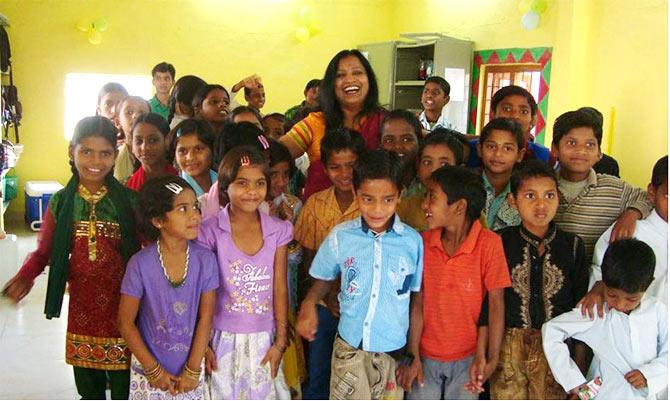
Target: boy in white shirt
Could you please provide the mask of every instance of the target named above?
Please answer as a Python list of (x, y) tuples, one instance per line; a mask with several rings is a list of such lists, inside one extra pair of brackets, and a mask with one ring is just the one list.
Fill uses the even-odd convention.
[(543, 347), (555, 379), (567, 392), (580, 395), (587, 387), (587, 380), (571, 358), (565, 340), (572, 338), (586, 343), (594, 352), (594, 364), (590, 370), (590, 379), (601, 379), (602, 386), (594, 399), (656, 399), (658, 394), (667, 390), (668, 380), (667, 359), (668, 355), (667, 340), (667, 309), (661, 302), (649, 295), (645, 296), (645, 292), (653, 280), (655, 258), (653, 250), (643, 242), (635, 239), (613, 241), (604, 255), (602, 267), (603, 294), (606, 304), (604, 316), (592, 319), (583, 316), (579, 307), (546, 322), (542, 329)]
[[(668, 253), (668, 156), (666, 155), (657, 161), (653, 168), (651, 181), (647, 188), (649, 202), (654, 205), (654, 209), (648, 217), (637, 222), (633, 237), (644, 242), (653, 249), (656, 259), (656, 263), (654, 271), (654, 280), (648, 289), (646, 293), (657, 298), (667, 307), (668, 288), (667, 290)], [(598, 314), (602, 317), (602, 305), (604, 301), (602, 291), (602, 273), (600, 267), (605, 252), (608, 247), (613, 225), (602, 235), (596, 244), (594, 253), (589, 285), (590, 290), (579, 303), (582, 307), (582, 315), (592, 314), (594, 303), (598, 306)]]

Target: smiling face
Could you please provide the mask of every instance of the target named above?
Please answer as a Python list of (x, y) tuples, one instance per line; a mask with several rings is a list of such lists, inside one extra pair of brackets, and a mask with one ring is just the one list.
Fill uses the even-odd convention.
[(212, 151), (206, 144), (199, 139), (196, 133), (190, 133), (180, 136), (177, 140), (177, 144), (175, 152), (175, 157), (180, 170), (192, 177), (197, 177), (209, 174), (212, 164)]
[(425, 84), (422, 94), (421, 102), (424, 109), (430, 111), (441, 112), (445, 105), (449, 102), (449, 98), (442, 89), (440, 85), (434, 82), (429, 82)]
[(422, 184), (427, 188), (430, 175), (439, 168), (445, 165), (455, 166), (456, 162), (455, 156), (451, 149), (446, 145), (442, 144), (434, 144), (425, 146), (420, 156), (418, 163), (417, 174)]
[(163, 218), (158, 218), (152, 219), (152, 224), (161, 231), (161, 236), (167, 236), (180, 239), (193, 240), (197, 238), (201, 220), (201, 215), (199, 205), (195, 194), (193, 190), (186, 188), (174, 197), (173, 205), (173, 209), (167, 212)]
[(307, 106), (312, 107), (316, 107), (318, 104), (318, 100), (319, 88), (318, 86), (308, 89), (305, 93), (305, 102)]
[(519, 149), (516, 139), (512, 133), (508, 131), (494, 129), (483, 143), (477, 143), (478, 152), (482, 160), (482, 163), (487, 173), (498, 174), (511, 173), (514, 165), (523, 159), (524, 149)]
[(75, 146), (70, 145), (69, 152), (70, 156), (79, 175), (79, 179), (82, 184), (88, 188), (92, 188), (98, 186), (104, 182), (106, 176), (112, 169), (114, 165), (117, 152), (114, 146), (102, 136), (88, 136), (79, 141)]
[(430, 229), (441, 227), (452, 227), (460, 224), (463, 218), (464, 211), (467, 206), (467, 202), (463, 200), (456, 201), (449, 205), (447, 195), (438, 183), (433, 180), (428, 180), (426, 187), (427, 191), (424, 200), (422, 204), (422, 208), (425, 214), (427, 224)]
[(120, 108), (119, 121), (124, 134), (126, 135), (125, 140), (129, 147), (132, 143), (132, 127), (139, 115), (150, 113), (150, 108), (146, 101), (134, 98), (127, 98), (121, 103)]
[(538, 233), (545, 232), (557, 212), (559, 200), (558, 191), (555, 180), (547, 177), (528, 177), (521, 182), (516, 194), (510, 194), (511, 201), (510, 202), (518, 211), (524, 226), (531, 232), (539, 236)]
[(346, 148), (345, 150), (332, 152), (327, 162), (324, 167), (326, 174), (334, 186), (337, 191), (344, 192), (353, 192), (353, 171), (354, 165), (357, 159), (357, 155), (352, 151)]
[(500, 101), (493, 112), (493, 118), (510, 118), (516, 121), (520, 124), (526, 141), (528, 141), (530, 137), (530, 132), (536, 121), (536, 116), (532, 116), (532, 110), (527, 100), (524, 96), (516, 95), (510, 95)]
[(259, 165), (249, 165), (240, 168), (235, 179), (230, 183), (227, 189), (227, 193), (232, 207), (238, 210), (249, 213), (257, 210), (258, 207), (265, 198), (267, 191), (267, 179), (263, 171), (263, 167)]
[(338, 64), (335, 81), (335, 95), (340, 106), (344, 107), (357, 109), (362, 108), (369, 91), (369, 83), (367, 74), (363, 65), (357, 57), (352, 55), (342, 58)]
[(201, 108), (199, 112), (200, 117), (207, 121), (220, 124), (224, 122), (229, 112), (229, 108), (230, 100), (227, 93), (220, 89), (214, 89), (207, 94), (201, 105)]
[(601, 154), (597, 139), (592, 129), (588, 127), (580, 127), (569, 130), (559, 141), (558, 146), (552, 146), (552, 150), (557, 154), (561, 168), (561, 173), (564, 178), (569, 178), (565, 175), (571, 175), (586, 178), (590, 172), (591, 169), (600, 158)]
[(382, 125), (381, 142), (381, 147), (386, 150), (396, 153), (404, 164), (413, 161), (416, 156), (418, 145), (418, 139), (412, 126), (405, 120), (396, 118), (389, 120)]
[(400, 199), (399, 191), (396, 185), (388, 179), (368, 179), (361, 182), (360, 186), (356, 192), (357, 201), (361, 215), (370, 229), (378, 233), (385, 231), (389, 227), (391, 218), (395, 213), (398, 204)]
[(154, 168), (166, 162), (166, 146), (165, 139), (161, 133), (154, 125), (146, 123), (139, 123), (136, 126), (132, 136), (132, 151), (135, 156), (141, 163), (143, 167)]
[(265, 90), (264, 92), (264, 87), (260, 86), (255, 88), (250, 89), (250, 94), (244, 97), (248, 101), (248, 106), (257, 109), (255, 110), (260, 110), (264, 105), (266, 101)]

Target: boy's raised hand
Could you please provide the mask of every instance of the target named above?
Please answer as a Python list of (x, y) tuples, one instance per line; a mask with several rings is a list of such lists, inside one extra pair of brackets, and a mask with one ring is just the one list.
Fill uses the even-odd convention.
[(296, 332), (301, 336), (309, 341), (313, 341), (314, 340), (318, 325), (318, 316), (316, 306), (312, 302), (304, 301), (300, 309), (296, 324)]
[(396, 371), (396, 381), (406, 392), (410, 393), (414, 382), (416, 380), (420, 386), (424, 386), (424, 377), (421, 360), (418, 358), (414, 358), (412, 362), (408, 365), (402, 363)]
[(624, 377), (633, 387), (637, 389), (641, 389), (647, 387), (647, 381), (643, 374), (639, 370), (635, 370), (631, 371), (624, 375)]
[(613, 227), (610, 238), (610, 243), (620, 239), (627, 239), (632, 238), (635, 232), (636, 224), (638, 219), (642, 218), (641, 214), (638, 210), (634, 209), (626, 209), (617, 219)]

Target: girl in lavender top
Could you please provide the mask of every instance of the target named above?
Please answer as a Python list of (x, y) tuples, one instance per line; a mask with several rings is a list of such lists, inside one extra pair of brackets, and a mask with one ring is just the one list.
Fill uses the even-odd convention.
[(258, 211), (258, 207), (266, 197), (269, 180), (267, 164), (262, 154), (253, 147), (244, 146), (231, 149), (220, 163), (218, 185), (224, 208), (218, 215), (203, 222), (197, 241), (216, 252), (218, 260), (221, 286), (218, 290), (211, 342), (206, 358), (206, 367), (211, 374), (206, 384), (206, 395), (211, 399), (291, 399), (280, 364), (288, 343), (287, 325), (288, 303), (287, 276), (287, 246), (293, 236), (291, 223)]
[(121, 288), (121, 299), (119, 307), (119, 329), (132, 352), (131, 367), (130, 399), (202, 399), (204, 395), (204, 357), (212, 325), (216, 296), (215, 290), (219, 287), (218, 267), (215, 255), (211, 251), (191, 241), (197, 237), (200, 225), (200, 213), (195, 193), (184, 179), (173, 176), (164, 176), (149, 181), (142, 187), (139, 197), (140, 225), (146, 237), (157, 242), (146, 247), (131, 258), (128, 264)]

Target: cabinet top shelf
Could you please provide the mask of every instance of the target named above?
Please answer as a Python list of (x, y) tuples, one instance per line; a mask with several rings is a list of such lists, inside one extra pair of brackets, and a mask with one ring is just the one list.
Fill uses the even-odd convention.
[(424, 86), (425, 82), (424, 80), (403, 80), (395, 82), (396, 87), (397, 86), (420, 86), (420, 87)]
[(398, 43), (397, 48), (402, 49), (409, 49), (426, 47), (435, 45), (435, 41), (424, 41), (426, 42), (410, 43)]

